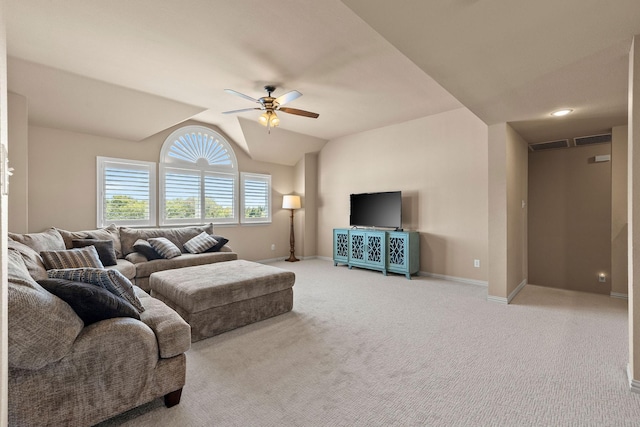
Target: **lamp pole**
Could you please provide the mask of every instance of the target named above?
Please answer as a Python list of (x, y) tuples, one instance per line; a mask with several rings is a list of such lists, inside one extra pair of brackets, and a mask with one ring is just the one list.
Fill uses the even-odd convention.
[(294, 209), (290, 209), (291, 213), (290, 218), (291, 222), (290, 227), (290, 255), (288, 259), (286, 259), (286, 261), (291, 262), (295, 262), (300, 260), (295, 257), (295, 247), (294, 226)]
[(296, 195), (284, 195), (283, 198), (283, 209), (290, 209), (291, 212), (290, 217), (290, 257), (284, 261), (295, 262), (300, 260), (295, 257), (295, 248), (294, 225), (294, 209), (300, 209), (301, 205), (300, 196)]

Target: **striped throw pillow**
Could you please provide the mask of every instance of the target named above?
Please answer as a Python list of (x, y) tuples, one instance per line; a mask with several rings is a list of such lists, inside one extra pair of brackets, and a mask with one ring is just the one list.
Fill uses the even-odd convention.
[(93, 268), (77, 268), (73, 269), (54, 269), (47, 272), (49, 278), (56, 279), (63, 279), (93, 284), (93, 285), (100, 286), (115, 295), (123, 298), (136, 308), (140, 313), (145, 310), (140, 300), (135, 294), (133, 286), (129, 280), (117, 270)]
[(191, 253), (195, 254), (204, 252), (211, 248), (219, 242), (211, 235), (205, 232), (203, 232), (198, 235), (192, 238), (183, 245), (186, 250)]
[(96, 248), (92, 246), (82, 248), (57, 251), (42, 251), (40, 254), (46, 269), (62, 269), (88, 267), (95, 268), (104, 268), (104, 266), (100, 260)]
[(164, 258), (169, 259), (174, 258), (181, 255), (181, 250), (173, 243), (169, 239), (162, 237), (155, 238), (150, 238), (147, 240), (156, 252)]

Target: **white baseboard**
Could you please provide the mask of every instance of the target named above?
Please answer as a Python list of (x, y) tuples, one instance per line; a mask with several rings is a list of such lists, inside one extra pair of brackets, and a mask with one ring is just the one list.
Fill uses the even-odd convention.
[[(280, 261), (285, 261), (287, 257), (283, 256), (275, 258), (258, 260), (254, 261), (258, 263), (267, 264)], [(316, 258), (320, 258), (321, 257), (311, 256), (305, 257), (295, 256), (300, 260), (307, 260)], [(326, 258), (327, 260), (331, 260), (330, 258)]]
[(502, 297), (487, 295), (487, 301), (496, 303), (505, 304), (509, 304), (521, 290), (525, 287), (527, 283), (526, 277), (509, 295), (508, 297)]
[(462, 283), (477, 285), (487, 287), (489, 282), (477, 280), (457, 277), (453, 276), (444, 275), (433, 273), (423, 271), (419, 271), (418, 274), (420, 276), (424, 276), (429, 277)]
[(627, 375), (628, 377), (630, 390), (635, 393), (640, 393), (640, 381), (633, 379), (629, 364), (627, 366)]
[(628, 294), (624, 293), (610, 292), (610, 297), (615, 298), (623, 299), (628, 300)]

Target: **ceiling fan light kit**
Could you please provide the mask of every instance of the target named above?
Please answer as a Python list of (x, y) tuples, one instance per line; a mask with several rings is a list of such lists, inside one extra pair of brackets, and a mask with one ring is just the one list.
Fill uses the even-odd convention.
[(254, 110), (262, 110), (263, 112), (258, 119), (258, 122), (269, 129), (279, 126), (280, 120), (275, 111), (281, 111), (290, 114), (313, 118), (319, 117), (319, 114), (307, 111), (292, 108), (282, 107), (283, 105), (296, 99), (303, 95), (295, 90), (286, 93), (276, 98), (270, 95), (276, 90), (275, 86), (267, 85), (264, 88), (268, 95), (257, 99), (251, 97), (231, 89), (225, 89), (225, 92), (235, 95), (260, 104), (258, 107), (235, 110), (223, 112), (223, 114), (228, 114), (244, 112)]
[(276, 114), (275, 112), (265, 112), (259, 117), (258, 122), (262, 125), (269, 128), (278, 126), (280, 122), (280, 120)]

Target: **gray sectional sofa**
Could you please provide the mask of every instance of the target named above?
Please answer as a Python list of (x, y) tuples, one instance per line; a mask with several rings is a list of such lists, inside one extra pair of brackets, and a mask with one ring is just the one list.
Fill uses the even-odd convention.
[[(72, 232), (53, 228), (42, 233), (24, 234), (9, 233), (8, 269), (9, 343), (9, 425), (44, 426), (50, 425), (89, 426), (162, 396), (167, 406), (178, 404), (185, 381), (186, 355), (191, 343), (190, 326), (173, 310), (147, 293), (150, 274), (157, 271), (237, 259), (237, 254), (224, 247), (218, 252), (197, 254), (184, 253), (172, 259), (148, 259), (132, 247), (137, 240), (160, 236), (166, 238), (181, 248), (185, 242), (204, 231), (213, 234), (213, 225), (165, 229), (134, 229), (111, 226), (101, 229)], [(40, 254), (44, 251), (63, 251), (73, 246), (73, 240), (87, 238), (104, 241), (112, 240), (117, 256), (116, 264), (106, 267), (129, 279), (129, 289), (144, 310), (138, 313), (121, 298), (115, 298), (107, 291), (99, 290), (117, 302), (113, 310), (129, 309), (132, 315), (117, 315), (90, 323), (71, 302), (47, 288), (48, 274)], [(90, 284), (87, 296), (91, 293), (98, 288)], [(80, 285), (76, 282), (62, 281), (66, 285)]]

